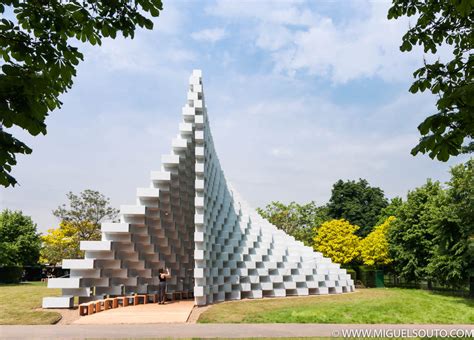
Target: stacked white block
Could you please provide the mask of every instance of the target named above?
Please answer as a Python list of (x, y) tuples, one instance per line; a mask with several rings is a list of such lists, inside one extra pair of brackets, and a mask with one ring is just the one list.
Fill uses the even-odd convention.
[(354, 290), (354, 283), (344, 269), (278, 229), (247, 206), (226, 180), (215, 151), (205, 104), (201, 71), (195, 69), (190, 78), (186, 104), (182, 110), (182, 120), (177, 137), (173, 140), (170, 154), (162, 156), (162, 169), (151, 173), (150, 187), (137, 189), (136, 205), (125, 205), (120, 207), (120, 223), (102, 223), (102, 241), (81, 242), (81, 249), (85, 251), (85, 259), (63, 260), (63, 267), (71, 270), (70, 278), (49, 279), (48, 287), (62, 289), (63, 297), (44, 298), (42, 307), (49, 308), (71, 307), (74, 296), (79, 296), (81, 302), (107, 295), (117, 295), (134, 292), (141, 293), (156, 291), (159, 269), (165, 267), (170, 268), (172, 277), (168, 285), (168, 291), (194, 290), (196, 305), (203, 305), (224, 300), (349, 292)]

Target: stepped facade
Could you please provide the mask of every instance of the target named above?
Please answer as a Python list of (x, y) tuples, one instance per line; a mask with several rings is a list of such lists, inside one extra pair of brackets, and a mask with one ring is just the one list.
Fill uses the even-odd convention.
[(195, 69), (190, 77), (186, 104), (182, 110), (182, 121), (179, 125), (178, 135), (173, 140), (170, 154), (162, 156), (162, 170), (151, 172), (149, 188), (137, 188), (136, 205), (124, 205), (120, 207), (120, 223), (102, 223), (102, 241), (82, 241), (80, 246), (85, 252), (84, 259), (65, 259), (62, 263), (63, 268), (70, 269), (70, 277), (49, 279), (48, 288), (62, 288), (62, 296), (43, 298), (43, 308), (68, 308), (73, 306), (74, 296), (78, 296), (80, 302), (102, 298), (106, 295), (120, 295), (134, 293), (150, 293), (158, 290), (158, 271), (165, 267), (170, 269), (171, 277), (168, 281), (168, 291), (193, 291), (196, 305), (204, 305), (225, 300), (350, 292), (354, 290), (354, 283), (344, 269), (269, 223), (248, 206), (228, 183), (221, 168), (214, 145), (205, 104), (201, 71)]

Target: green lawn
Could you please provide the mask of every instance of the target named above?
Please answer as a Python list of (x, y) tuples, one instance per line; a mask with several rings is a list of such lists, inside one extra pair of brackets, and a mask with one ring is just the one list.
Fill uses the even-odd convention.
[(18, 284), (0, 285), (0, 324), (6, 325), (7, 324), (13, 325), (17, 324), (53, 324), (61, 319), (61, 315), (56, 312), (49, 312), (34, 310), (41, 307), (42, 298), (46, 296), (60, 295), (60, 289), (48, 289), (45, 283), (37, 282), (30, 282)]
[(458, 297), (437, 294), (422, 290), (391, 288), (381, 288), (379, 289), (358, 289), (356, 293), (335, 295), (315, 296), (296, 298), (282, 298), (255, 300), (246, 300), (221, 303), (214, 305), (200, 316), (198, 323), (360, 323), (373, 324), (377, 323), (396, 324), (400, 323), (413, 324), (474, 324), (474, 300)]

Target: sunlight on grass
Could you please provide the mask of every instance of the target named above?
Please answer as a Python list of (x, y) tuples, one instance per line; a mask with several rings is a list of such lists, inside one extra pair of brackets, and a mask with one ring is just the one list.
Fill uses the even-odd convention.
[(388, 289), (359, 289), (356, 293), (348, 294), (276, 299), (250, 300), (227, 302), (215, 305), (201, 315), (198, 322), (203, 323), (364, 323), (371, 324), (378, 323), (395, 324), (399, 323), (414, 324), (418, 323), (433, 324), (470, 324), (474, 323), (474, 300), (458, 297), (442, 295), (421, 290), (401, 289), (394, 288)]
[(61, 316), (58, 312), (50, 312), (34, 310), (41, 307), (42, 298), (46, 296), (53, 296), (60, 295), (60, 289), (47, 289), (46, 283), (38, 282), (31, 282), (27, 283), (6, 285), (0, 285), (0, 324), (7, 325), (32, 324), (53, 324), (60, 320)]

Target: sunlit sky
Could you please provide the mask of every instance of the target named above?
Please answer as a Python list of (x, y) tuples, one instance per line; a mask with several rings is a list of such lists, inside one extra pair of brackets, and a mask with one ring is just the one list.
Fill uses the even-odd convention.
[(64, 104), (47, 119), (48, 132), (47, 136), (31, 137), (18, 130), (12, 131), (34, 149), (33, 154), (20, 157), (13, 173), (21, 185), (0, 190), (0, 208), (19, 209), (31, 216), (42, 232), (59, 224), (50, 211), (66, 201), (66, 192), (95, 189), (108, 196), (114, 206), (134, 203), (136, 187), (148, 187), (150, 170), (160, 170), (160, 154), (169, 153), (171, 140), (176, 134), (186, 96), (188, 78), (193, 69), (202, 69), (207, 106), (216, 148), (227, 178), (248, 202), (255, 207), (263, 206), (272, 200), (326, 203), (335, 180), (366, 178), (371, 185), (381, 187), (388, 197), (405, 196), (408, 190), (423, 184), (427, 178), (443, 181), (449, 180), (449, 166), (465, 161), (468, 157), (457, 157), (446, 163), (435, 161), (426, 156), (411, 157), (410, 151), (419, 138), (417, 127), (424, 117), (434, 112), (435, 98), (428, 94), (414, 95), (408, 92), (414, 70), (423, 63), (422, 50), (403, 53), (398, 50), (403, 33), (409, 28), (409, 19), (387, 21), (388, 2), (344, 1), (203, 1), (164, 1), (164, 10), (155, 21), (154, 31), (137, 30), (135, 39), (105, 40), (101, 48), (78, 44), (86, 58), (79, 67), (73, 88), (61, 98)]

